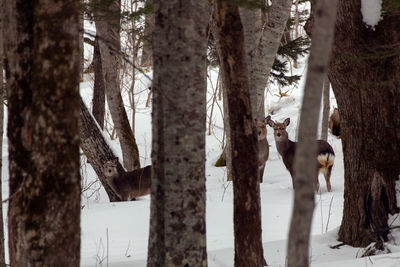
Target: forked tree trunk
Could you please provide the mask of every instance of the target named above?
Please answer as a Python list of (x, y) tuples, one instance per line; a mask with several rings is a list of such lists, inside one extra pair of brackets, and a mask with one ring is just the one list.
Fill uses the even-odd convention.
[(288, 247), (288, 267), (305, 267), (309, 266), (309, 251), (310, 235), (314, 203), (315, 178), (318, 173), (316, 157), (317, 153), (317, 144), (316, 142), (320, 109), (323, 81), (326, 76), (329, 61), (329, 57), (333, 42), (336, 11), (336, 1), (328, 0), (318, 0), (314, 16), (315, 21), (311, 48), (309, 60), (302, 108), (301, 113), (299, 131), (299, 140), (296, 146), (294, 165), (294, 204), (289, 234)]
[(214, 15), (217, 26), (217, 33), (220, 50), (221, 66), (224, 73), (223, 77), (225, 82), (229, 112), (229, 121), (231, 133), (232, 169), (234, 196), (234, 223), (235, 245), (235, 266), (263, 266), (264, 262), (261, 235), (261, 212), (259, 184), (257, 180), (258, 171), (257, 156), (257, 141), (251, 111), (247, 65), (244, 44), (243, 30), (240, 18), (238, 7), (234, 1), (216, 1), (214, 7)]
[(400, 167), (400, 84), (399, 74), (400, 70), (400, 50), (398, 46), (400, 39), (398, 32), (400, 28), (400, 4), (386, 0), (382, 1), (382, 20), (372, 29), (363, 23), (360, 8), (360, 1), (352, 1), (340, 0), (336, 26), (335, 46), (330, 66), (330, 80), (335, 93), (340, 113), (341, 139), (343, 146), (345, 176), (344, 205), (343, 217), (339, 233), (339, 240), (353, 246), (365, 246), (372, 242), (381, 242), (387, 240), (388, 214), (397, 212), (395, 182), (399, 179)]
[(124, 166), (129, 172), (140, 167), (139, 153), (135, 138), (130, 126), (126, 111), (124, 105), (120, 90), (119, 74), (120, 42), (119, 34), (120, 30), (120, 1), (105, 1), (97, 0), (98, 6), (94, 9), (96, 29), (96, 34), (99, 38), (99, 45), (101, 57), (102, 70), (105, 84), (107, 100), (113, 122), (121, 145)]
[(167, 266), (207, 266), (205, 215), (205, 142), (206, 120), (206, 85), (205, 81), (206, 73), (207, 24), (209, 16), (207, 1), (183, 0), (171, 1), (155, 0), (155, 28), (153, 38), (154, 77), (153, 82), (153, 109), (152, 124), (153, 130), (152, 155), (153, 171), (151, 197), (150, 233), (147, 265), (152, 267)]
[(5, 17), (7, 65), (8, 109), (9, 169), (10, 173), (9, 190), (10, 194), (8, 216), (10, 266), (80, 266), (80, 190), (78, 116), (79, 102), (78, 90), (80, 74), (79, 27), (79, 1), (42, 0), (36, 1), (16, 0), (18, 1), (5, 1)]

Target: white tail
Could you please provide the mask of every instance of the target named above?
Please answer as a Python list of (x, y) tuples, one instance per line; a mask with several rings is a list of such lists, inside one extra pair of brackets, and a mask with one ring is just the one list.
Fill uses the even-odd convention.
[(266, 137), (267, 137), (266, 121), (264, 120), (255, 120), (257, 128), (258, 144), (258, 170), (259, 180), (261, 184), (263, 181), (263, 175), (265, 166), (265, 162), (268, 160), (269, 154), (269, 145)]
[[(272, 121), (270, 115), (266, 119), (266, 123), (274, 129), (274, 136), (277, 149), (283, 160), (285, 166), (291, 174), (293, 185), (294, 185), (293, 177), (294, 173), (293, 171), (294, 165), (294, 159), (296, 142), (289, 140), (288, 135), (286, 128), (290, 122), (290, 118), (285, 119), (283, 123), (277, 122)], [(316, 158), (318, 165), (318, 170), (317, 175), (315, 179), (315, 187), (316, 191), (320, 190), (319, 189), (318, 173), (322, 172), (325, 178), (328, 192), (332, 191), (331, 190), (330, 177), (331, 176), (332, 168), (334, 164), (335, 154), (330, 144), (323, 140), (317, 140), (318, 149), (317, 153)]]
[(118, 159), (118, 158), (108, 161), (103, 164), (103, 170), (106, 177), (108, 183), (115, 193), (119, 196), (122, 201), (126, 201), (133, 200), (137, 197), (146, 195), (150, 193), (151, 185), (151, 166), (147, 166), (130, 172), (126, 172), (119, 174), (117, 169)]

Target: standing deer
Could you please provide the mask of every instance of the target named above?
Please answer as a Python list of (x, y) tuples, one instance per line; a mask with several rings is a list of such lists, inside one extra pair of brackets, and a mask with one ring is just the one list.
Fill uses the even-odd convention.
[[(286, 128), (290, 122), (290, 118), (285, 119), (283, 123), (277, 122), (272, 121), (269, 115), (266, 119), (267, 124), (274, 129), (274, 137), (277, 149), (279, 153), (282, 157), (284, 165), (291, 174), (293, 186), (294, 186), (294, 162), (295, 150), (296, 142), (289, 140), (288, 135)], [(333, 149), (329, 143), (323, 140), (317, 140), (318, 149), (316, 157), (317, 163), (317, 173), (315, 181), (316, 191), (320, 190), (319, 189), (319, 185), (318, 176), (319, 172), (323, 173), (325, 178), (328, 192), (332, 191), (331, 190), (330, 178), (332, 169), (334, 163), (335, 155)]]
[(119, 174), (117, 169), (118, 159), (117, 157), (116, 159), (108, 161), (103, 164), (103, 171), (108, 183), (113, 190), (119, 197), (122, 201), (126, 201), (133, 200), (137, 197), (146, 195), (150, 193), (151, 183), (151, 165), (131, 171), (132, 172), (126, 172)]
[(260, 183), (264, 182), (263, 181), (263, 175), (266, 161), (268, 160), (269, 152), (269, 145), (266, 137), (267, 137), (266, 121), (264, 120), (260, 120), (256, 119), (257, 132), (258, 140), (258, 175)]

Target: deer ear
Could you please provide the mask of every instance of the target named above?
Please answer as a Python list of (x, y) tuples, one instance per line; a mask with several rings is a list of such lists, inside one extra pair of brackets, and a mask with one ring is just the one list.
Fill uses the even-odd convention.
[(267, 116), (265, 119), (265, 122), (271, 127), (273, 127), (275, 123), (274, 122), (273, 120), (272, 122), (271, 116)]
[(283, 124), (286, 126), (288, 126), (290, 123), (290, 118), (288, 118), (284, 120)]

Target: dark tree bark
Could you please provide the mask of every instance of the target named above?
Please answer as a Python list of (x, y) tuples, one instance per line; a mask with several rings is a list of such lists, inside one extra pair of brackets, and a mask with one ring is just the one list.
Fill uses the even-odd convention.
[[(103, 172), (103, 164), (107, 161), (114, 159), (116, 157), (112, 151), (109, 147), (102, 134), (100, 129), (97, 126), (93, 117), (88, 110), (82, 99), (80, 99), (79, 126), (80, 134), (80, 146), (97, 175), (103, 186), (111, 202), (116, 201), (120, 201), (119, 197), (116, 195), (108, 184), (105, 176)], [(119, 173), (123, 173), (124, 171), (123, 167), (118, 163), (117, 170), (118, 168)]]
[[(4, 102), (5, 88), (3, 88), (3, 79), (4, 81), (3, 72), (4, 69), (3, 64), (4, 53), (3, 46), (4, 39), (3, 36), (3, 21), (4, 15), (2, 11), (0, 11), (0, 186), (3, 179), (1, 174), (2, 164), (2, 159), (3, 135), (4, 113)], [(4, 232), (3, 211), (3, 207), (2, 202), (0, 204), (0, 267), (6, 267), (5, 258), (5, 237)], [(0, 0), (0, 6), (4, 7), (3, 0)], [(2, 199), (2, 191), (0, 188), (0, 202)]]
[(380, 242), (387, 239), (388, 231), (381, 231), (387, 227), (388, 214), (398, 212), (396, 201), (395, 182), (399, 179), (400, 167), (400, 81), (399, 77), (400, 65), (400, 36), (398, 32), (400, 28), (400, 5), (391, 1), (382, 1), (382, 20), (372, 29), (363, 23), (360, 8), (360, 1), (343, 1), (339, 2), (336, 28), (335, 45), (331, 62), (329, 75), (336, 97), (340, 114), (340, 134), (343, 146), (345, 176), (344, 205), (343, 219), (339, 232), (339, 240), (353, 246), (365, 246), (372, 242)]
[(257, 140), (251, 111), (247, 65), (244, 44), (243, 28), (240, 19), (238, 7), (234, 1), (215, 1), (214, 16), (216, 20), (218, 40), (221, 52), (221, 66), (224, 73), (223, 77), (225, 81), (229, 113), (229, 121), (231, 133), (232, 165), (232, 170), (234, 194), (234, 222), (235, 244), (235, 266), (263, 266), (264, 262), (261, 235), (261, 213), (259, 184), (257, 180), (258, 171), (257, 156)]
[(120, 141), (123, 157), (123, 163), (125, 168), (130, 171), (140, 167), (139, 153), (134, 134), (131, 129), (120, 91), (119, 73), (120, 49), (120, 1), (116, 0), (112, 1), (102, 0), (96, 0), (94, 10), (93, 8), (96, 28), (96, 33), (99, 38), (99, 45), (101, 57), (102, 70), (105, 84), (107, 101), (117, 134)]
[(10, 266), (80, 266), (80, 188), (78, 118), (79, 114), (78, 93), (80, 62), (79, 39), (79, 1), (42, 0), (36, 1), (16, 0), (18, 1), (6, 1), (5, 15), (6, 42), (5, 47), (7, 62), (8, 115), (9, 165), (10, 176), (9, 187), (10, 197), (8, 214)]
[(152, 181), (150, 229), (148, 257), (147, 265), (156, 267), (161, 266), (207, 266), (205, 222), (205, 142), (206, 120), (206, 61), (207, 34), (206, 30), (209, 17), (207, 1), (187, 0), (168, 1), (154, 0), (155, 14), (155, 28), (153, 38), (154, 77), (153, 82), (153, 108), (152, 125), (153, 129), (152, 156), (153, 175)]
[(94, 77), (93, 100), (93, 109), (92, 113), (97, 122), (102, 130), (104, 129), (105, 105), (105, 94), (104, 75), (103, 77), (101, 58), (99, 46), (99, 39), (96, 35), (94, 46), (93, 60), (94, 72)]
[(328, 125), (329, 121), (330, 101), (330, 84), (328, 76), (326, 75), (324, 79), (323, 87), (323, 91), (322, 112), (321, 134), (321, 138), (319, 139), (327, 141), (328, 137)]
[(302, 108), (301, 113), (299, 129), (299, 140), (296, 146), (294, 168), (294, 204), (289, 234), (288, 247), (288, 267), (304, 267), (309, 266), (309, 250), (310, 234), (314, 204), (314, 188), (315, 176), (318, 174), (316, 157), (317, 153), (317, 145), (316, 141), (318, 126), (318, 120), (320, 109), (323, 81), (326, 76), (328, 65), (330, 52), (333, 44), (335, 19), (336, 13), (336, 1), (328, 0), (320, 0), (316, 3), (314, 16), (315, 22), (312, 32), (313, 36), (310, 54)]

